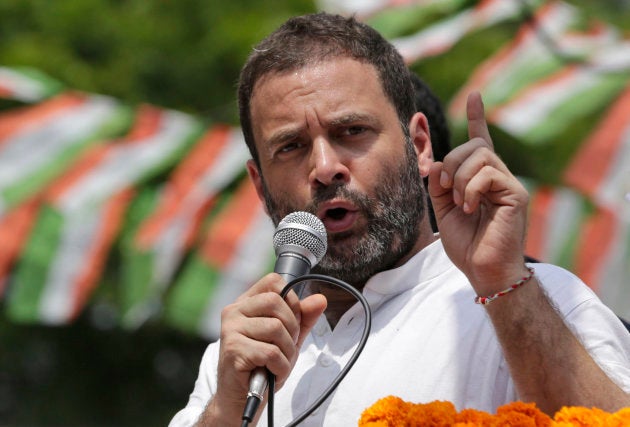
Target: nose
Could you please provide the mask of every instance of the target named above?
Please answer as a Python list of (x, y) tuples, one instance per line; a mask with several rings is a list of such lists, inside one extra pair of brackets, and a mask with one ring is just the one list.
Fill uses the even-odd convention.
[(333, 184), (349, 182), (350, 177), (350, 173), (342, 154), (340, 148), (331, 143), (328, 139), (323, 137), (315, 140), (312, 147), (311, 158), (311, 172), (309, 178), (311, 185), (315, 187), (326, 186)]

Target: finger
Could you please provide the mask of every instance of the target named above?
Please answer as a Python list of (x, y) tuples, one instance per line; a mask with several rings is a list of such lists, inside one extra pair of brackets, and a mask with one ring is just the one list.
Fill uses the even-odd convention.
[[(297, 341), (299, 334), (300, 321), (293, 310), (281, 296), (275, 292), (266, 292), (251, 297), (247, 300), (242, 301), (239, 307), (239, 311), (242, 316), (255, 319), (257, 318), (262, 319), (268, 318), (277, 319), (292, 338), (293, 343)], [(297, 310), (299, 311), (299, 301)]]
[(246, 319), (242, 324), (239, 332), (244, 336), (255, 341), (260, 349), (266, 349), (266, 353), (262, 355), (265, 359), (264, 363), (255, 366), (266, 366), (268, 363), (267, 359), (273, 358), (277, 360), (278, 356), (277, 351), (283, 355), (287, 360), (292, 360), (297, 354), (297, 342), (298, 334), (293, 335), (287, 330), (279, 319), (266, 317)]
[(448, 188), (443, 187), (440, 183), (440, 177), (443, 171), (443, 164), (440, 162), (434, 162), (430, 168), (428, 178), (428, 191), (431, 198), (432, 207), (438, 224), (440, 224), (443, 218), (456, 207), (456, 206), (453, 200), (453, 192)]
[[(225, 307), (222, 312), (221, 342), (230, 350), (233, 360), (240, 360), (241, 369), (246, 370), (259, 366), (265, 366), (276, 369), (280, 369), (284, 363), (281, 359), (292, 360), (297, 356), (297, 348), (296, 344), (299, 336), (299, 326), (292, 312), (280, 295), (274, 292), (265, 292)], [(247, 341), (247, 345), (242, 344)]]
[(236, 337), (232, 337), (231, 341), (220, 344), (224, 347), (224, 354), (229, 354), (228, 359), (233, 360), (233, 365), (237, 370), (248, 373), (258, 367), (265, 367), (272, 373), (280, 378), (285, 378), (290, 373), (292, 365), (289, 357), (281, 351), (279, 347), (273, 344), (259, 341), (243, 335)]
[[(453, 177), (453, 197), (456, 204), (460, 206), (464, 203), (464, 193), (469, 182), (474, 177), (485, 167), (491, 167), (508, 177), (513, 177), (511, 173), (495, 153), (482, 144), (477, 148), (461, 160), (459, 157), (455, 160), (451, 159), (450, 168), (456, 167), (456, 170), (450, 172)], [(462, 162), (457, 164), (460, 160)]]
[(286, 285), (286, 281), (277, 273), (269, 273), (262, 278), (243, 293), (239, 297), (236, 301), (239, 301), (250, 297), (254, 295), (266, 292), (274, 292), (279, 294)]
[(306, 337), (317, 322), (319, 318), (324, 312), (327, 306), (327, 299), (321, 294), (313, 294), (301, 301), (301, 309), (302, 315), (301, 319), (300, 332), (297, 342), (298, 349), (300, 348)]
[(485, 141), (488, 146), (493, 149), (493, 145), (486, 121), (483, 102), (480, 93), (476, 91), (470, 93), (467, 99), (467, 109), (468, 129), (469, 139), (480, 138)]
[(504, 206), (519, 207), (526, 206), (527, 202), (527, 192), (518, 181), (514, 177), (505, 174), (493, 167), (489, 166), (484, 166), (467, 182), (465, 187), (462, 191), (462, 209), (467, 213), (473, 213), (480, 205), (482, 198), (486, 199), (495, 206)]
[(285, 296), (285, 301), (286, 303), (293, 313), (297, 321), (298, 326), (301, 322), (301, 311), (300, 300), (296, 292), (292, 288)]
[(443, 163), (436, 161), (430, 167), (428, 177), (428, 185), (427, 189), (431, 197), (438, 197), (449, 191), (445, 187), (441, 185), (440, 180), (441, 175), (443, 170)]
[(459, 146), (452, 150), (444, 159), (439, 181), (441, 186), (445, 188), (451, 188), (454, 184), (454, 177), (464, 163), (469, 161), (476, 154), (482, 153), (484, 164), (489, 164), (493, 165), (506, 173), (510, 173), (506, 166), (488, 145), (486, 141), (481, 138), (475, 138)]

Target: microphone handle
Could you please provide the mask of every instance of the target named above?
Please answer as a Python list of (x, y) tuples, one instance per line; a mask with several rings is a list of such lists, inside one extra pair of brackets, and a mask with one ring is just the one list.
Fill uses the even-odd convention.
[[(310, 272), (311, 265), (307, 258), (294, 252), (287, 251), (278, 255), (275, 265), (274, 272), (278, 273), (287, 283)], [(268, 386), (267, 369), (263, 367), (257, 367), (252, 372), (250, 376), (249, 389), (246, 405), (243, 416), (244, 420), (252, 421), (257, 411), (258, 407), (264, 398), (264, 394)]]
[(274, 267), (274, 272), (278, 273), (287, 283), (301, 276), (308, 274), (311, 268), (311, 264), (307, 258), (294, 252), (286, 252), (279, 254)]
[(256, 414), (261, 403), (264, 398), (264, 393), (268, 385), (267, 380), (266, 368), (259, 367), (252, 371), (250, 378), (250, 383), (245, 406), (242, 414), (243, 425), (247, 425), (254, 420)]
[(261, 402), (264, 398), (264, 394), (268, 385), (267, 370), (263, 367), (256, 367), (252, 372), (250, 378), (250, 383), (249, 388), (248, 397), (251, 395), (258, 398)]

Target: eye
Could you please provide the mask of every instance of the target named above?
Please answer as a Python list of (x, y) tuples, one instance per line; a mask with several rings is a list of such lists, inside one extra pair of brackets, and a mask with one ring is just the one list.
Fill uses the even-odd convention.
[(278, 153), (287, 153), (293, 151), (302, 147), (304, 145), (299, 142), (291, 142), (283, 145), (279, 148)]
[(280, 160), (284, 160), (292, 158), (296, 155), (301, 152), (305, 145), (304, 142), (299, 139), (295, 140), (290, 140), (277, 145), (274, 151), (273, 155), (276, 159)]
[(343, 134), (351, 136), (358, 135), (359, 135), (367, 131), (367, 127), (359, 125), (348, 126), (344, 131)]

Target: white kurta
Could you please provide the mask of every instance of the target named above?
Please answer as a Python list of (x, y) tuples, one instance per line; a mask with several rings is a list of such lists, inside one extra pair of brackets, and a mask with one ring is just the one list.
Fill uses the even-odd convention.
[[(458, 409), (473, 408), (494, 413), (497, 407), (518, 399), (508, 368), (490, 321), (483, 307), (474, 303), (475, 293), (465, 276), (450, 261), (438, 240), (417, 254), (403, 266), (377, 274), (368, 281), (363, 292), (372, 309), (372, 330), (366, 346), (355, 365), (330, 398), (300, 425), (307, 426), (356, 426), (362, 412), (380, 398), (393, 395), (414, 403), (444, 400), (453, 402)], [(630, 393), (630, 336), (616, 316), (576, 277), (563, 269), (547, 264), (533, 264), (538, 278), (572, 330), (579, 331), (578, 336), (592, 356), (614, 381)], [(293, 371), (283, 387), (275, 396), (275, 425), (284, 426), (305, 410), (333, 380), (353, 353), (362, 332), (364, 315), (361, 305), (357, 304), (342, 316), (333, 332), (323, 316), (305, 341)], [(203, 357), (197, 382), (186, 407), (172, 419), (170, 426), (188, 426), (195, 422), (216, 389), (216, 374), (219, 344), (211, 343)], [(266, 425), (266, 411), (262, 416), (259, 425)]]

